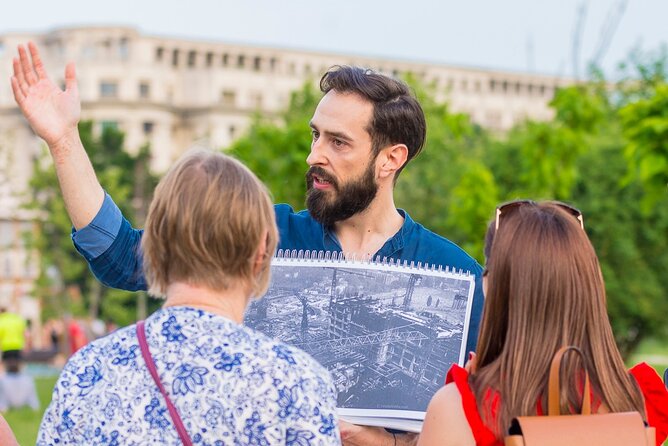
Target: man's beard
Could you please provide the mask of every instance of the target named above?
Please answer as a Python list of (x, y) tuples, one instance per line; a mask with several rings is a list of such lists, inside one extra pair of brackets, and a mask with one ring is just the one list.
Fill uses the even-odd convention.
[[(317, 166), (312, 166), (306, 174), (307, 191), (306, 202), (307, 209), (312, 217), (326, 227), (330, 227), (335, 223), (349, 218), (367, 209), (377, 194), (378, 186), (375, 180), (374, 163), (372, 159), (366, 170), (362, 173), (361, 177), (340, 185), (335, 178), (322, 168)], [(313, 188), (313, 174), (332, 185), (333, 190), (325, 191)], [(335, 194), (329, 198), (328, 194)]]

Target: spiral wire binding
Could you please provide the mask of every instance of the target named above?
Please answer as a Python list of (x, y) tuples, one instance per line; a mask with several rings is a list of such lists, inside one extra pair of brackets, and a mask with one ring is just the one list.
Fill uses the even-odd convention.
[(469, 270), (457, 269), (453, 267), (432, 264), (398, 259), (377, 256), (374, 258), (371, 256), (359, 256), (353, 253), (346, 256), (343, 252), (316, 250), (288, 250), (278, 249), (274, 256), (275, 259), (291, 261), (302, 261), (304, 260), (317, 263), (342, 263), (347, 264), (360, 263), (372, 265), (379, 265), (385, 267), (391, 267), (403, 268), (416, 271), (426, 271), (455, 274), (467, 276), (472, 275)]

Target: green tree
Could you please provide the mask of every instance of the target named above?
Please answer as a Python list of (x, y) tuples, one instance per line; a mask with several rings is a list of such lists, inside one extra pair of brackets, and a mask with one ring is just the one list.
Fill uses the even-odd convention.
[(644, 211), (649, 212), (652, 207), (660, 203), (664, 205), (668, 204), (668, 83), (663, 82), (653, 86), (649, 96), (627, 104), (619, 111), (624, 135), (627, 142), (625, 154), (630, 167), (630, 175), (626, 178), (636, 178), (643, 184), (645, 191), (642, 201)]

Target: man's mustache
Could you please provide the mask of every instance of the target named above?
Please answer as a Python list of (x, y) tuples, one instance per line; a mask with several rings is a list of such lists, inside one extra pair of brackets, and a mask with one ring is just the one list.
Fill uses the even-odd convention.
[(333, 185), (335, 189), (338, 189), (338, 184), (336, 178), (332, 175), (327, 172), (324, 168), (317, 166), (313, 166), (309, 168), (306, 174), (306, 180), (308, 188), (312, 187), (313, 181), (313, 177), (316, 176), (325, 181)]

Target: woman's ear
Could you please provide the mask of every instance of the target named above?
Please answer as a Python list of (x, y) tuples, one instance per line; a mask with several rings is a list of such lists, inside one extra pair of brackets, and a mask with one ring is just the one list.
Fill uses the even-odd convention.
[(256, 251), (253, 267), (253, 274), (256, 275), (260, 274), (265, 267), (267, 257), (271, 254), (267, 252), (268, 243), (268, 239), (269, 233), (266, 229), (264, 232), (257, 250)]

